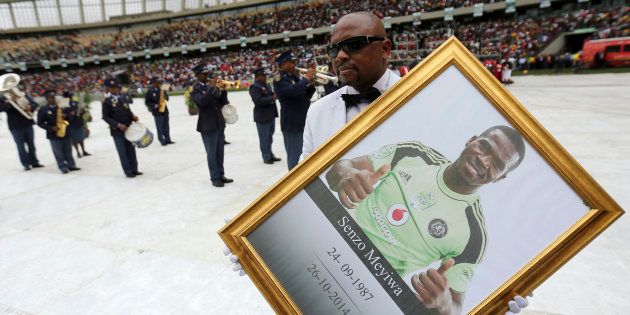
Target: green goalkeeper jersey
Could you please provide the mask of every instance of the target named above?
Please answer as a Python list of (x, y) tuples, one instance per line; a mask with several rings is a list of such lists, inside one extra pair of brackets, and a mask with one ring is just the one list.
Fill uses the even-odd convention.
[(402, 276), (426, 267), (433, 262), (453, 258), (456, 264), (445, 273), (450, 288), (458, 292), (465, 292), (472, 277), (476, 266), (482, 259), (486, 244), (486, 230), (478, 194), (463, 195), (450, 190), (445, 184), (443, 178), (444, 169), (452, 163), (436, 151), (418, 142), (406, 142), (386, 146), (368, 156), (375, 170), (386, 164), (391, 164), (391, 171), (378, 183), (373, 192), (354, 209), (347, 210), (370, 239), (398, 273)]

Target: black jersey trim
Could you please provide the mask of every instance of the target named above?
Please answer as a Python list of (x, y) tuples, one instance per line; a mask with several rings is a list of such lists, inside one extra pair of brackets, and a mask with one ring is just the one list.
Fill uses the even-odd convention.
[(399, 161), (406, 157), (419, 157), (423, 159), (427, 165), (441, 165), (449, 162), (442, 154), (437, 151), (418, 142), (405, 142), (397, 145), (395, 153), (391, 163), (391, 168), (395, 167)]
[(477, 203), (475, 205), (467, 207), (465, 211), (470, 231), (470, 236), (467, 244), (462, 253), (454, 258), (456, 264), (462, 263), (477, 264), (481, 261), (484, 251), (485, 251), (486, 235), (485, 231), (481, 225), (482, 223), (478, 216), (478, 208), (476, 207)]

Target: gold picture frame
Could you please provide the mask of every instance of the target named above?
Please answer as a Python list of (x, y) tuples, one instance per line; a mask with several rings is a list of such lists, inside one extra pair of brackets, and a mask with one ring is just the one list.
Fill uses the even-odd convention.
[(507, 302), (517, 294), (524, 296), (536, 288), (623, 214), (623, 210), (535, 119), (525, 108), (455, 37), (451, 37), (402, 79), (347, 125), (245, 209), (226, 226), (218, 234), (237, 257), (250, 277), (277, 313), (301, 313), (300, 309), (275, 275), (265, 263), (248, 238), (259, 226), (358, 143), (405, 105), (408, 101), (453, 65), (483, 96), (523, 137), (587, 206), (584, 215), (543, 250), (481, 301), (467, 312), (474, 314), (495, 314), (507, 311)]

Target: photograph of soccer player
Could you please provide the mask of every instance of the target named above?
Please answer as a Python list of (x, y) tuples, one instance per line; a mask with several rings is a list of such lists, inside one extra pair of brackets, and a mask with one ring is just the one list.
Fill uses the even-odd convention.
[(520, 164), (525, 155), (525, 143), (520, 134), (513, 128), (499, 125), (488, 128), (478, 136), (472, 136), (466, 143), (458, 158), (452, 162), (434, 149), (414, 141), (387, 145), (371, 154), (336, 162), (326, 174), (330, 189), (337, 192), (339, 200), (352, 217), (401, 277), (427, 267), (433, 262), (441, 261), (441, 265), (413, 275), (411, 283), (419, 300), (428, 308), (437, 310), (441, 314), (460, 314), (462, 310), (462, 301), (475, 269), (484, 255), (487, 240), (484, 216), (477, 191), (483, 185), (499, 182)]

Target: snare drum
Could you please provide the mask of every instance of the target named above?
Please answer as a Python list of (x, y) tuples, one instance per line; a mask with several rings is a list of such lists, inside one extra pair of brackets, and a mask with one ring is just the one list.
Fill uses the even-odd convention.
[(133, 122), (128, 128), (125, 133), (125, 138), (138, 148), (144, 148), (150, 145), (153, 141), (154, 137), (152, 133), (145, 125), (139, 122)]

